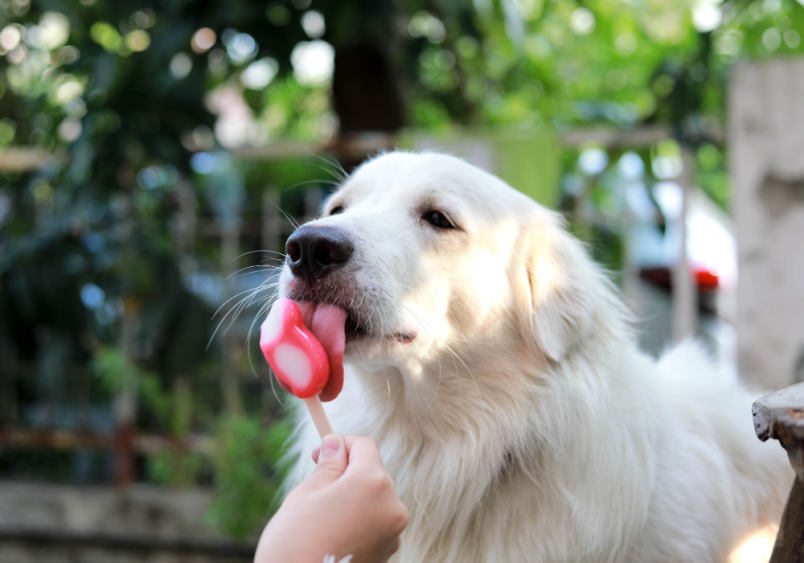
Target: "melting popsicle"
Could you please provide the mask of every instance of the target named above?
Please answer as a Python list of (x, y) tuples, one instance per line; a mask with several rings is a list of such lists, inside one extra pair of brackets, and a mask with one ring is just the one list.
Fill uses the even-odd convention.
[(261, 328), (260, 347), (283, 388), (303, 399), (322, 438), (333, 431), (318, 396), (326, 389), (326, 400), (331, 400), (340, 392), (343, 381), (344, 326), (346, 318), (346, 311), (331, 305), (301, 303), (304, 307), (315, 334), (305, 325), (305, 319), (299, 304), (287, 299), (279, 299), (273, 305)]

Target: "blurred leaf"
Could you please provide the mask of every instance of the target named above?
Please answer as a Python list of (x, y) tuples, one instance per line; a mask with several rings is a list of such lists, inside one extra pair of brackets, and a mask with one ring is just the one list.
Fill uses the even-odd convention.
[(279, 463), (284, 451), (284, 447), (291, 434), (290, 425), (283, 423), (278, 423), (266, 429), (252, 418), (228, 414), (219, 421), (215, 436), (217, 447), (213, 457), (215, 472), (215, 499), (208, 516), (215, 525), (225, 530), (234, 538), (243, 538), (255, 535), (265, 524), (276, 507), (278, 488), (284, 476)]

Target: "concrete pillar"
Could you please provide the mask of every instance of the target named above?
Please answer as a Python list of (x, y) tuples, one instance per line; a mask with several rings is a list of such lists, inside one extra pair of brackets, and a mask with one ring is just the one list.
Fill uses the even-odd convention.
[(733, 211), (737, 228), (739, 276), (737, 326), (738, 330), (738, 364), (741, 378), (747, 382), (775, 389), (786, 387), (799, 377), (804, 356), (804, 59), (779, 59), (765, 62), (740, 65), (733, 72), (729, 92), (729, 123), (730, 169), (733, 180)]

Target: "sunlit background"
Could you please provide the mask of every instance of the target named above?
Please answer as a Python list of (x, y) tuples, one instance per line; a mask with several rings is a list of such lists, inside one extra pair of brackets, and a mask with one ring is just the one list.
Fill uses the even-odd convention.
[[(764, 285), (737, 285), (741, 228), (753, 229), (750, 197), (736, 213), (739, 176), (783, 185), (801, 177), (751, 143), (757, 126), (733, 118), (744, 96), (765, 108), (800, 107), (804, 69), (796, 58), (803, 51), (804, 5), (794, 0), (421, 0), (406, 2), (387, 0), (0, 0), (0, 500), (0, 561), (47, 561), (69, 548), (78, 562), (106, 549), (113, 559), (132, 553), (175, 560), (250, 560), (250, 543), (270, 514), (283, 471), (279, 461), (290, 428), (253, 339), (255, 314), (269, 294), (252, 290), (272, 278), (293, 225), (317, 216), (322, 201), (348, 172), (373, 153), (394, 148), (449, 151), (495, 173), (536, 200), (565, 214), (571, 229), (611, 272), (636, 316), (640, 343), (653, 355), (684, 336), (697, 335), (715, 356), (753, 382), (779, 388), (804, 379), (804, 334), (772, 342), (778, 369), (742, 346), (742, 320)], [(782, 236), (804, 235), (804, 217), (784, 213), (802, 199), (779, 197), (768, 228), (792, 221)], [(766, 561), (773, 533), (748, 544), (739, 561)], [(755, 94), (752, 68), (787, 86)], [(783, 271), (784, 253), (766, 271)], [(732, 157), (741, 138), (749, 139), (738, 159)], [(756, 170), (773, 160), (764, 177)]]

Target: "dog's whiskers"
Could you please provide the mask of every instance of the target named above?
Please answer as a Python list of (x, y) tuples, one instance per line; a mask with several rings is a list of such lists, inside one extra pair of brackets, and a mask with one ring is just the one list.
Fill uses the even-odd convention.
[(378, 309), (380, 324), (380, 335), (379, 335), (381, 340), (384, 339), (385, 335), (385, 320), (384, 318), (382, 309)]
[[(237, 260), (245, 256), (258, 253), (267, 254), (275, 254), (281, 256), (283, 260), (286, 254), (276, 251), (268, 250), (264, 250), (254, 250), (245, 252), (239, 255), (231, 260), (233, 261)], [(266, 257), (263, 259), (279, 259), (272, 257)]]
[[(254, 328), (263, 315), (267, 314), (271, 307), (278, 297), (277, 293), (267, 296), (263, 299), (265, 302), (260, 308), (254, 318), (250, 326), (246, 339), (245, 347), (251, 371), (254, 376), (259, 379), (259, 377), (253, 364), (253, 360), (250, 349), (251, 334)], [(276, 391), (273, 370), (269, 367), (269, 372), (268, 377), (272, 392), (280, 405), (284, 405)]]
[[(322, 179), (312, 179), (298, 182), (286, 188), (283, 191), (287, 192), (296, 188), (300, 186), (311, 184), (323, 184), (333, 186), (339, 186), (341, 182), (337, 182), (332, 180)], [(319, 167), (323, 170), (323, 168)]]
[(279, 210), (288, 221), (294, 229), (294, 231), (298, 229), (300, 226), (293, 218), (276, 204), (272, 202), (271, 204), (278, 210)]
[(341, 164), (334, 157), (328, 158), (322, 155), (314, 154), (311, 153), (314, 157), (335, 168), (335, 170), (328, 169), (320, 165), (315, 164), (316, 167), (332, 175), (341, 185), (347, 181), (349, 176)]
[(223, 281), (227, 281), (231, 279), (236, 279), (255, 273), (248, 270), (281, 270), (281, 267), (272, 265), (254, 265), (246, 267), (240, 269), (226, 277)]
[(248, 295), (239, 301), (224, 314), (214, 331), (207, 345), (207, 349), (228, 317), (232, 315), (228, 326), (225, 328), (224, 333), (227, 332), (236, 321), (243, 309), (243, 304), (246, 303), (250, 304), (252, 299), (261, 292), (272, 288), (277, 285), (276, 282), (264, 283), (255, 288), (245, 290), (236, 294), (225, 301), (215, 312), (212, 317), (214, 319), (225, 306), (233, 300), (242, 295), (248, 293)]
[[(267, 291), (274, 290), (279, 285), (274, 276), (256, 287), (239, 292), (225, 301), (213, 314), (214, 319), (225, 306), (242, 295), (247, 294), (225, 313), (216, 327), (207, 345), (209, 347), (221, 328), (229, 318), (228, 326), (224, 329), (224, 333), (228, 332), (244, 311), (256, 303), (261, 304), (248, 329), (244, 343), (244, 349), (248, 358), (249, 367), (253, 375), (259, 379), (250, 350), (251, 336), (257, 324), (268, 311), (278, 296), (276, 291), (268, 295), (260, 295)], [(281, 270), (281, 267), (270, 264), (260, 264), (242, 268), (231, 274), (224, 280), (235, 279), (251, 274), (255, 270)], [(284, 260), (285, 255), (279, 252), (258, 250), (245, 253), (240, 256), (259, 252), (275, 254), (283, 258), (268, 256), (263, 260)], [(276, 391), (272, 373), (269, 367), (269, 380), (272, 392), (281, 406), (282, 402)]]

